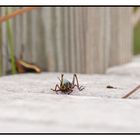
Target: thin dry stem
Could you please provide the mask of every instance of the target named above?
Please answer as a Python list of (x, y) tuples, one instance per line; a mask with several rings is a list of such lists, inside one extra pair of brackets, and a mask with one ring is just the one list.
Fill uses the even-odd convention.
[(18, 15), (22, 14), (26, 12), (33, 11), (31, 10), (38, 8), (36, 7), (24, 7), (26, 8), (19, 9), (5, 16), (1, 17), (0, 18), (0, 23), (4, 22), (10, 19), (11, 18), (12, 18)]
[(140, 88), (140, 85), (139, 85), (131, 91), (129, 93), (122, 97), (123, 99), (127, 98)]

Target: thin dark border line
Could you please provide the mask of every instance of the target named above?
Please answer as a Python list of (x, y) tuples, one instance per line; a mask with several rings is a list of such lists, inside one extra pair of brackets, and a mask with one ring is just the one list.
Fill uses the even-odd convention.
[(140, 7), (140, 5), (0, 5), (0, 7), (18, 7), (16, 6), (21, 7)]
[(50, 133), (44, 133), (46, 132), (42, 133), (34, 133), (36, 132), (32, 133), (20, 133), (22, 132), (18, 133), (13, 133), (15, 132), (11, 133), (0, 133), (0, 135), (140, 135), (140, 133), (83, 133), (85, 132), (81, 133), (83, 132), (79, 133), (67, 133), (69, 132), (65, 133), (52, 133), (54, 132)]

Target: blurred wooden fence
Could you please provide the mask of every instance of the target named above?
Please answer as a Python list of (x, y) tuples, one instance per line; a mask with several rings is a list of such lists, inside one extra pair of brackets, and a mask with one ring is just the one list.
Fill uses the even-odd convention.
[[(130, 61), (132, 57), (133, 38), (132, 15), (132, 7), (44, 7), (22, 15), (16, 17), (11, 20), (12, 28), (14, 36), (14, 45), (15, 49), (16, 57), (19, 57), (20, 52), (23, 45), (24, 47), (24, 60), (35, 63), (47, 71), (56, 72), (96, 73), (105, 73), (108, 67), (109, 67), (126, 63)], [(7, 40), (6, 27), (5, 23), (2, 23), (1, 27), (0, 57), (2, 63), (3, 71), (4, 75), (10, 67), (8, 60), (8, 55), (7, 51), (8, 45)], [(0, 14), (5, 15), (5, 7), (0, 8)], [(14, 11), (20, 7), (13, 7)]]

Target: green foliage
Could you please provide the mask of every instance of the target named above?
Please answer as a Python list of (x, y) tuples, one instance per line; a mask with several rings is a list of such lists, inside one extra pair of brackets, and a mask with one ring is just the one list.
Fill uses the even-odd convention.
[(135, 26), (134, 31), (134, 54), (140, 54), (140, 23), (139, 23)]
[[(12, 74), (15, 74), (16, 72), (15, 58), (14, 48), (13, 35), (11, 25), (9, 19), (6, 23), (7, 30), (8, 42), (8, 46), (10, 51), (10, 55), (11, 63)], [(10, 9), (7, 8), (6, 11), (8, 15)]]
[(139, 7), (134, 7), (133, 10), (135, 13), (137, 11)]
[(0, 76), (2, 76), (2, 51), (1, 53), (2, 49), (2, 28), (0, 24)]

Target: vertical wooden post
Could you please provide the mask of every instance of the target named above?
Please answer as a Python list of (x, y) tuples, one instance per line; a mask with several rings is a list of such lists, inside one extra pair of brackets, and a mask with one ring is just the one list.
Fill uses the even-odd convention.
[(132, 19), (132, 8), (130, 7), (112, 7), (110, 12), (111, 16), (110, 27), (111, 32), (110, 47), (110, 56), (109, 65), (112, 66), (126, 63), (130, 61), (131, 60), (133, 51), (132, 50), (132, 44), (133, 36), (132, 38), (133, 32), (132, 34), (133, 30), (131, 19)]
[(36, 33), (35, 38), (32, 40), (34, 40), (36, 45), (35, 46), (34, 50), (35, 54), (35, 63), (40, 66), (43, 70), (48, 70), (47, 59), (46, 48), (47, 50), (46, 46), (46, 42), (45, 33), (43, 20), (44, 18), (45, 17), (41, 16), (43, 11), (40, 8), (38, 11), (34, 11), (34, 13), (36, 16), (36, 29), (35, 27)]
[(55, 33), (56, 27), (55, 23), (56, 25), (55, 12), (55, 8), (49, 7), (41, 9), (43, 10), (43, 18), (44, 26), (45, 34), (44, 39), (45, 37), (46, 54), (47, 63), (48, 71), (53, 71), (51, 72), (57, 71), (56, 56), (56, 37)]
[[(15, 49), (14, 48), (15, 52), (15, 56), (18, 60), (19, 59), (21, 50), (22, 40), (22, 31), (23, 33), (22, 26), (22, 16), (20, 16), (22, 15), (18, 16), (13, 19), (12, 20), (13, 24), (12, 29), (13, 27), (14, 37), (14, 47)], [(19, 9), (19, 7), (13, 7), (13, 10), (11, 11), (14, 11)]]
[(54, 40), (56, 43), (55, 49), (57, 50), (56, 55), (57, 56), (56, 63), (58, 67), (57, 71), (64, 72), (65, 70), (64, 63), (65, 59), (64, 61), (65, 57), (64, 59), (65, 54), (64, 56), (65, 51), (64, 40), (64, 9), (61, 7), (56, 7), (55, 10), (55, 16), (56, 20), (55, 18), (55, 23), (54, 23), (56, 27), (55, 33), (56, 37), (56, 40)]
[(69, 12), (69, 8), (68, 7), (64, 7), (64, 20), (63, 18), (64, 22), (64, 28), (63, 26), (64, 34), (64, 49), (65, 51), (63, 55), (64, 57), (64, 62), (65, 72), (70, 72), (71, 70), (71, 66), (70, 53), (71, 55), (70, 48), (70, 38), (69, 40), (70, 36), (70, 29), (69, 31), (70, 23)]
[[(133, 39), (132, 35), (133, 29), (131, 22), (132, 7), (46, 7), (29, 13), (25, 13), (12, 19), (13, 23), (13, 28), (14, 32), (16, 56), (19, 57), (19, 55), (22, 45), (24, 46), (24, 59), (30, 62), (34, 62), (40, 66), (45, 70), (53, 72), (57, 72), (88, 73), (92, 74), (95, 73), (105, 73), (106, 69), (112, 66), (126, 63), (131, 61), (132, 55), (132, 47)], [(2, 23), (2, 41), (3, 69), (5, 73), (7, 69), (7, 62), (6, 49), (7, 41), (5, 23)], [(1, 14), (4, 15), (4, 7)]]
[(90, 7), (86, 9), (88, 10), (87, 15), (86, 39), (86, 73), (104, 73), (106, 69), (104, 63), (106, 63), (105, 54), (106, 47), (105, 45), (105, 41), (104, 37), (106, 33), (105, 32), (105, 19), (104, 21), (105, 15), (105, 9), (103, 8), (94, 8)]

